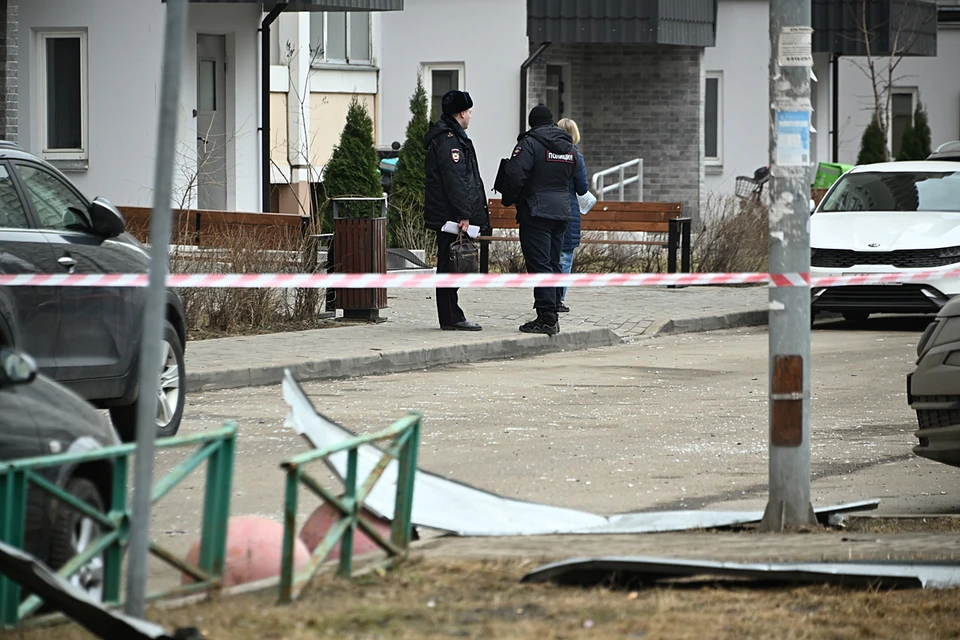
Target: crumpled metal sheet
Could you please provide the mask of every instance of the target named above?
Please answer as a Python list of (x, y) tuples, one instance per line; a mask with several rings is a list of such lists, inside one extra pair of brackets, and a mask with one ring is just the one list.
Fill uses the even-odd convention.
[(960, 586), (960, 567), (956, 563), (888, 562), (853, 561), (845, 562), (802, 562), (744, 563), (647, 557), (603, 557), (571, 559), (546, 565), (524, 575), (522, 582), (554, 582), (567, 585), (591, 586), (605, 584), (628, 587), (670, 579), (702, 576), (749, 579), (786, 584), (806, 583), (839, 584), (850, 586), (875, 586), (885, 588), (947, 588)]
[(44, 602), (59, 610), (94, 634), (102, 638), (132, 640), (173, 640), (175, 636), (169, 636), (161, 626), (107, 609), (62, 578), (33, 556), (0, 541), (0, 572), (42, 598)]
[[(622, 514), (607, 516), (508, 498), (418, 469), (416, 473), (412, 517), (412, 524), (465, 536), (508, 536), (517, 535), (646, 533), (722, 527), (758, 522), (762, 519), (763, 512), (703, 511), (680, 511)], [(284, 399), (290, 408), (285, 424), (307, 439), (316, 448), (329, 447), (354, 437), (354, 433), (318, 412), (290, 372), (286, 369), (282, 387)], [(393, 517), (398, 468), (396, 461), (392, 461), (365, 501), (365, 507), (388, 520)], [(382, 457), (382, 451), (373, 445), (364, 445), (358, 449), (358, 477), (365, 478)], [(823, 516), (843, 511), (874, 509), (879, 503), (878, 499), (850, 504), (816, 509), (816, 513)], [(346, 475), (347, 453), (342, 451), (327, 458), (328, 467), (340, 480)]]

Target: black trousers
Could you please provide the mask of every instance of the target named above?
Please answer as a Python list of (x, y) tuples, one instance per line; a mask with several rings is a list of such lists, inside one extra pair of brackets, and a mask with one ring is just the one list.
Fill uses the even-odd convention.
[[(436, 288), (436, 299), (439, 324), (443, 326), (449, 326), (465, 320), (465, 315), (458, 303), (458, 288)], [(437, 231), (437, 273), (450, 273), (450, 246), (458, 237), (454, 234)]]
[[(560, 259), (567, 222), (563, 220), (556, 220), (531, 216), (528, 212), (524, 212), (519, 215), (520, 238), (521, 248), (528, 273), (561, 273)], [(559, 307), (559, 287), (536, 287), (534, 291), (534, 305), (539, 317), (543, 317), (555, 324)]]

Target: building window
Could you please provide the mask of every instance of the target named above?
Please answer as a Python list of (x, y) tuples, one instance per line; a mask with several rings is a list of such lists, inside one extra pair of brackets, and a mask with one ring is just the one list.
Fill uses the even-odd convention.
[(423, 73), (422, 77), (431, 107), (431, 117), (434, 122), (438, 120), (442, 114), (441, 103), (442, 95), (451, 90), (464, 90), (465, 84), (465, 68), (463, 63), (446, 63), (442, 64), (422, 64)]
[(901, 149), (903, 135), (907, 128), (912, 126), (917, 103), (917, 89), (893, 88), (891, 98), (890, 139), (890, 147), (894, 158), (898, 155)]
[(87, 74), (86, 70), (87, 36), (85, 32), (50, 32), (39, 34), (39, 68), (40, 110), (39, 119), (42, 149), (44, 156), (50, 159), (74, 160), (87, 158)]
[(353, 64), (368, 66), (372, 64), (371, 43), (371, 17), (369, 12), (316, 12), (311, 14), (310, 25), (311, 57), (314, 63)]
[(569, 85), (569, 66), (565, 65), (547, 65), (546, 72), (545, 104), (551, 111), (557, 121), (565, 117), (569, 114), (567, 88)]
[(722, 109), (723, 105), (722, 72), (708, 72), (706, 76), (705, 95), (705, 117), (704, 124), (705, 140), (704, 153), (706, 164), (722, 165), (722, 128), (723, 116)]

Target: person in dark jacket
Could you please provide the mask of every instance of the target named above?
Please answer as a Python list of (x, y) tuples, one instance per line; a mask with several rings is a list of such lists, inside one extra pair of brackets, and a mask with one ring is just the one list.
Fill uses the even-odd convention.
[[(571, 273), (575, 249), (580, 244), (581, 222), (581, 211), (578, 197), (586, 194), (589, 189), (586, 166), (582, 155), (576, 146), (580, 141), (580, 134), (578, 126), (574, 120), (565, 117), (556, 124), (570, 135), (575, 148), (578, 162), (576, 171), (569, 187), (571, 214), (564, 237), (560, 260), (561, 272), (567, 274)], [(560, 287), (558, 312), (570, 312), (565, 303), (566, 287)]]
[[(553, 123), (553, 115), (547, 107), (539, 105), (531, 110), (528, 120), (530, 129), (520, 136), (511, 156), (503, 165), (500, 183), (503, 205), (516, 205), (521, 248), (528, 273), (561, 273), (560, 258), (564, 235), (570, 216), (569, 185), (577, 166), (576, 150), (569, 135)], [(536, 287), (534, 291), (534, 304), (538, 318), (519, 327), (521, 332), (553, 335), (559, 332), (559, 289), (555, 287)]]
[[(450, 273), (450, 246), (458, 236), (440, 230), (447, 221), (457, 223), (464, 234), (471, 223), (485, 230), (489, 228), (489, 216), (485, 191), (481, 178), (474, 145), (465, 132), (471, 122), (473, 101), (468, 93), (455, 90), (445, 93), (441, 100), (442, 116), (425, 136), (425, 199), (424, 208), (425, 226), (437, 232), (437, 273)], [(457, 288), (437, 288), (436, 296), (439, 323), (442, 330), (481, 331), (482, 327), (478, 324), (467, 320), (459, 304)]]

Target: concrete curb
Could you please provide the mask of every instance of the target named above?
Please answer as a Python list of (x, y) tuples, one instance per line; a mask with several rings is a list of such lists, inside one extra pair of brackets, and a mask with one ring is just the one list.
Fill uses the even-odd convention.
[(564, 331), (555, 336), (535, 335), (523, 335), (480, 342), (419, 349), (388, 351), (353, 357), (341, 357), (293, 362), (261, 367), (212, 370), (187, 374), (187, 391), (192, 392), (280, 384), (285, 369), (290, 368), (298, 380), (303, 381), (384, 374), (418, 370), (435, 366), (516, 357), (526, 357), (562, 351), (572, 351), (616, 345), (623, 342), (617, 334), (605, 327)]
[(769, 314), (767, 310), (750, 310), (752, 311), (736, 312), (713, 316), (706, 316), (683, 319), (668, 319), (653, 322), (641, 335), (652, 337), (674, 334), (712, 331), (742, 327), (763, 326), (768, 324)]

